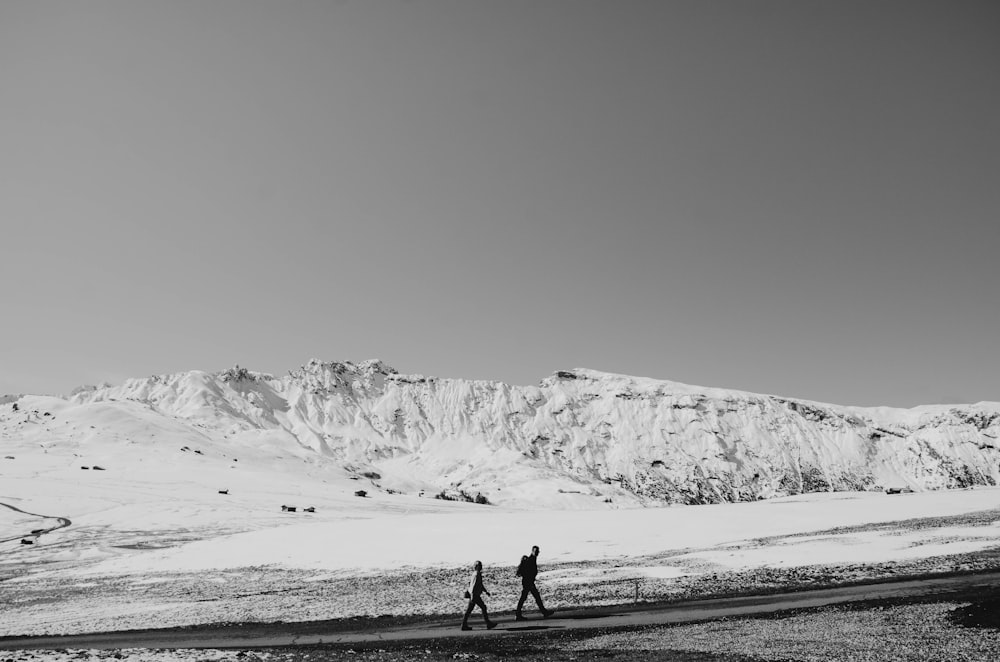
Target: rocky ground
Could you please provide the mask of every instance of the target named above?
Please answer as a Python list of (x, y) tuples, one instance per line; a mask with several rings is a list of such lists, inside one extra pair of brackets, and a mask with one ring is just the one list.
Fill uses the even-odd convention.
[[(426, 617), (459, 614), (466, 604), (463, 596), (468, 568), (402, 569), (389, 573), (352, 575), (261, 567), (211, 572), (112, 577), (84, 577), (68, 582), (64, 573), (25, 568), (20, 577), (15, 569), (1, 584), (4, 598), (0, 603), (0, 636), (62, 634), (220, 623), (338, 620), (353, 628), (358, 619), (377, 617)], [(665, 555), (569, 564), (543, 565), (539, 584), (551, 608), (588, 607), (640, 602), (654, 603), (708, 596), (729, 596), (948, 572), (1000, 569), (1000, 547), (981, 552), (881, 563), (756, 568), (739, 572), (690, 559), (690, 550), (677, 550)], [(494, 612), (511, 611), (521, 590), (512, 566), (485, 568), (484, 579), (492, 594), (487, 603)], [(1000, 509), (953, 517), (931, 518), (854, 528), (861, 530), (886, 527), (902, 530), (962, 525), (987, 526), (1000, 520)], [(642, 568), (676, 567), (690, 574), (660, 579), (642, 574)], [(747, 540), (746, 546), (767, 547), (773, 540)], [(811, 536), (850, 532), (845, 529), (810, 532)]]
[[(141, 662), (236, 661), (302, 662), (316, 660), (482, 660), (488, 662), (517, 658), (554, 661), (589, 660), (767, 661), (1000, 660), (1000, 599), (984, 595), (983, 600), (862, 604), (670, 626), (504, 633), (500, 636), (447, 638), (416, 644), (334, 645), (248, 650), (0, 651), (0, 662), (130, 659)], [(259, 567), (215, 573), (124, 578), (95, 577), (67, 583), (64, 575), (37, 573), (29, 581), (3, 581), (0, 609), (0, 635), (56, 634), (189, 625), (195, 623), (257, 623), (332, 620), (331, 627), (346, 630), (453, 616), (459, 623), (466, 569), (402, 570), (386, 575), (337, 576)], [(637, 585), (641, 603), (661, 603), (697, 597), (742, 595), (819, 587), (874, 580), (1000, 569), (1000, 547), (982, 552), (876, 564), (834, 565), (730, 571), (713, 567), (685, 568), (694, 574), (668, 579), (643, 578), (635, 582), (634, 568), (674, 565), (683, 552), (637, 559), (544, 567), (551, 579), (540, 584), (552, 607), (562, 608), (634, 603)], [(517, 597), (518, 585), (511, 568), (487, 568), (486, 582), (493, 594), (488, 601), (495, 612), (508, 614)], [(964, 516), (972, 525), (995, 522), (1000, 513), (991, 511)], [(893, 524), (924, 528), (956, 523), (956, 518)], [(586, 576), (587, 581), (565, 579)]]
[(0, 651), (0, 662), (60, 662), (125, 659), (140, 662), (302, 662), (338, 661), (367, 662), (395, 660), (403, 662), (438, 662), (460, 660), (488, 662), (517, 659), (559, 662), (602, 660), (669, 660), (677, 662), (868, 662), (993, 661), (1000, 655), (1000, 602), (994, 598), (970, 604), (953, 602), (838, 606), (776, 615), (765, 618), (734, 618), (695, 624), (636, 628), (614, 631), (590, 630), (540, 634), (507, 634), (497, 637), (451, 638), (418, 643), (375, 644), (364, 646), (320, 646), (251, 650), (140, 650), (88, 651), (82, 650)]

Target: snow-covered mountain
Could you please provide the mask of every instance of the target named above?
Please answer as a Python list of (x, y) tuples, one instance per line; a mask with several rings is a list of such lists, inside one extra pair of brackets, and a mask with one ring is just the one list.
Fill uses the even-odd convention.
[[(157, 449), (161, 461), (191, 452), (227, 458), (248, 455), (305, 462), (314, 471), (363, 478), (383, 490), (432, 493), (523, 506), (584, 507), (744, 501), (813, 491), (870, 490), (904, 486), (917, 490), (999, 484), (1000, 476), (1000, 403), (903, 409), (847, 407), (579, 369), (558, 372), (535, 386), (405, 375), (376, 360), (357, 363), (312, 361), (280, 378), (236, 367), (220, 373), (195, 371), (130, 380), (121, 385), (81, 388), (66, 401), (28, 396), (0, 405), (3, 437), (36, 436), (40, 444), (116, 442), (136, 453)], [(58, 425), (45, 420), (45, 415), (61, 417)]]

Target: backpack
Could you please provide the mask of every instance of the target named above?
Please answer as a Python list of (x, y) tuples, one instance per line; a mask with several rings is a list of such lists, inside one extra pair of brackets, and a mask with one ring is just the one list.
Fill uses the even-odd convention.
[(516, 572), (516, 576), (521, 577), (525, 569), (526, 562), (528, 561), (528, 555), (522, 556)]

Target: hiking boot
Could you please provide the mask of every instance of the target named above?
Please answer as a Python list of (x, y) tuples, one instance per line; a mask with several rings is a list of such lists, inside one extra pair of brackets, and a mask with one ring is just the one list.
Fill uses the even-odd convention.
[(465, 631), (469, 631), (473, 629), (470, 626), (462, 624), (461, 630)]
[(544, 609), (542, 611), (543, 618), (548, 618), (554, 614), (554, 610)]
[(486, 626), (488, 630), (495, 628), (498, 624), (495, 622), (490, 621), (492, 622), (488, 622)]
[(518, 621), (524, 621), (529, 620), (520, 613), (515, 614), (515, 620)]

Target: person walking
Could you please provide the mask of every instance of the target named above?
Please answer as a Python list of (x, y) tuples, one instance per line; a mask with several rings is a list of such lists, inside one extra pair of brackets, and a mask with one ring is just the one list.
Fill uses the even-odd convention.
[(540, 550), (538, 546), (533, 546), (529, 556), (523, 556), (517, 571), (516, 575), (521, 577), (522, 591), (516, 608), (515, 617), (516, 622), (527, 620), (522, 613), (523, 606), (529, 594), (533, 596), (538, 607), (544, 618), (551, 616), (555, 612), (544, 607), (540, 594), (535, 584), (535, 580), (538, 572), (537, 567), (537, 560)]
[(474, 564), (474, 572), (470, 580), (468, 589), (465, 593), (465, 597), (469, 599), (465, 613), (461, 629), (466, 630), (472, 629), (468, 624), (469, 617), (476, 605), (480, 607), (488, 630), (496, 627), (497, 623), (489, 619), (487, 608), (485, 603), (482, 598), (482, 594), (491, 595), (484, 585), (482, 575), (482, 563), (477, 560)]

